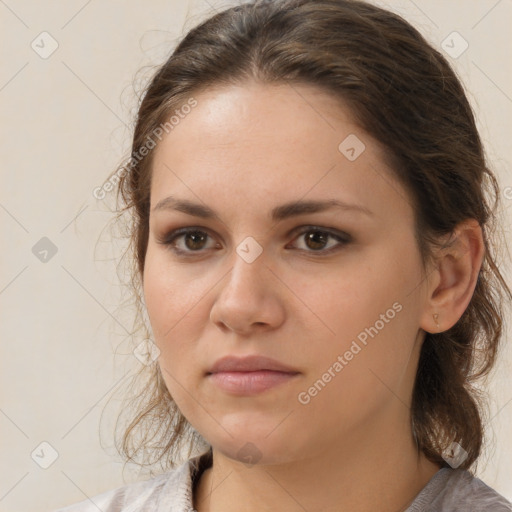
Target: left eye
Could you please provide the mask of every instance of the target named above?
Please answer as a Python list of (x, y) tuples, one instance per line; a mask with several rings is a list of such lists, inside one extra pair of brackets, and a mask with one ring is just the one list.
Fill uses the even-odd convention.
[[(345, 245), (351, 241), (350, 235), (340, 232), (333, 233), (321, 228), (309, 227), (299, 232), (294, 241), (303, 237), (306, 247), (310, 249), (298, 249), (307, 252), (312, 252), (329, 253), (341, 246)], [(198, 253), (205, 249), (205, 243), (209, 237), (208, 233), (196, 228), (182, 228), (172, 232), (166, 237), (158, 242), (164, 245), (174, 252), (179, 255), (183, 254)], [(329, 239), (335, 240), (335, 243), (326, 249)], [(178, 240), (182, 239), (184, 246), (179, 247)], [(220, 246), (216, 244), (217, 249)]]
[[(346, 245), (350, 240), (349, 235), (342, 233), (334, 233), (318, 228), (310, 227), (300, 232), (296, 239), (303, 238), (308, 248), (313, 250), (308, 252), (316, 252), (329, 253), (336, 249), (339, 246)], [(335, 240), (336, 242), (326, 249), (325, 248), (329, 239)]]

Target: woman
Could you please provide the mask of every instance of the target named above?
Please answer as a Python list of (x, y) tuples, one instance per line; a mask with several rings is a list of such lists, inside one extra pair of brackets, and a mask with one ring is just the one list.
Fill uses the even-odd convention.
[[(151, 377), (138, 398), (138, 409), (121, 442), (126, 458), (173, 468), (149, 480), (131, 484), (62, 510), (116, 512), (137, 510), (214, 512), (223, 510), (396, 511), (512, 510), (509, 502), (471, 473), (481, 451), (484, 427), (480, 401), (472, 382), (493, 368), (502, 331), (501, 296), (512, 296), (494, 261), (492, 238), (494, 214), (485, 193), (498, 191), (496, 179), (487, 166), (474, 118), (462, 87), (446, 60), (399, 16), (366, 3), (347, 0), (281, 0), (250, 3), (224, 10), (190, 31), (153, 78), (140, 105), (129, 164), (120, 174), (119, 192), (132, 219), (132, 241), (137, 267), (134, 277), (135, 290), (141, 290), (159, 356)], [(181, 448), (203, 443), (203, 449), (176, 468)]]

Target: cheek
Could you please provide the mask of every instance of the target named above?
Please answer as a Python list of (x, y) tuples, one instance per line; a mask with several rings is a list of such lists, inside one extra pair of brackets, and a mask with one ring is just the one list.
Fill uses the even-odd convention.
[[(344, 314), (338, 316), (338, 334), (336, 338), (324, 336), (323, 343), (316, 346), (314, 351), (306, 355), (311, 362), (309, 370), (299, 390), (302, 394), (300, 403), (309, 402), (304, 407), (304, 412), (308, 411), (309, 418), (322, 417), (326, 430), (330, 424), (333, 429), (345, 430), (363, 424), (399, 397), (402, 402), (407, 403), (407, 396), (402, 391), (403, 379), (407, 369), (413, 345), (408, 336), (405, 318), (406, 307), (393, 309), (387, 308), (382, 310), (388, 323), (366, 311), (357, 315)], [(366, 316), (368, 321), (363, 322), (359, 319)], [(380, 314), (381, 308), (374, 309)]]
[(191, 323), (197, 314), (197, 307), (206, 291), (199, 284), (197, 280), (190, 279), (185, 272), (180, 272), (180, 266), (171, 267), (169, 259), (165, 257), (164, 251), (154, 250), (149, 247), (147, 252), (144, 276), (143, 292), (148, 313), (157, 344), (162, 346), (166, 344), (166, 340), (176, 338), (175, 334)]
[(183, 286), (173, 278), (174, 273), (167, 272), (165, 262), (160, 262), (152, 254), (148, 253), (144, 275), (144, 284), (143, 288), (146, 306), (154, 341), (160, 352), (158, 361), (164, 381), (172, 397), (178, 402), (180, 387), (179, 383), (186, 386), (187, 380), (184, 365), (179, 363), (185, 360), (190, 360), (190, 354), (186, 351), (190, 349), (191, 344), (184, 341), (191, 338), (183, 330), (188, 320), (187, 313), (191, 306), (185, 303), (189, 294), (182, 296)]
[[(374, 371), (385, 383), (387, 378), (394, 382), (407, 365), (413, 348), (417, 327), (414, 323), (417, 315), (417, 310), (411, 290), (417, 271), (413, 264), (401, 263), (390, 254), (380, 251), (378, 255), (359, 264), (358, 271), (348, 272), (344, 269), (335, 274), (319, 288), (312, 290), (303, 282), (302, 293), (310, 309), (316, 313), (315, 322), (317, 337), (305, 347), (303, 358), (312, 362), (309, 378), (312, 384), (330, 369), (336, 374), (335, 380), (339, 383), (341, 392), (348, 386), (357, 394), (352, 385), (358, 386), (362, 394), (371, 394), (372, 386), (379, 383)], [(333, 369), (339, 355), (342, 359), (342, 371), (338, 365)], [(305, 331), (311, 332), (313, 323)]]
[(173, 399), (181, 410), (186, 404), (186, 397), (183, 393), (183, 389), (190, 388), (190, 384), (186, 365), (182, 361), (193, 360), (190, 353), (192, 344), (186, 342), (193, 333), (185, 332), (190, 326), (190, 313), (186, 313), (193, 307), (191, 293), (184, 293), (184, 284), (179, 278), (179, 273), (169, 271), (169, 267), (164, 258), (148, 249), (145, 267), (143, 289), (146, 307), (155, 343), (160, 350), (160, 354), (158, 363), (166, 386)]

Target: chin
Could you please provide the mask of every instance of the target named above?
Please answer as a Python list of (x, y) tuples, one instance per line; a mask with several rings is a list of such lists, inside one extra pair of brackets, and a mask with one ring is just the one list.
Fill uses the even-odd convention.
[(220, 440), (208, 439), (208, 442), (212, 445), (213, 449), (221, 453), (226, 457), (243, 464), (248, 468), (258, 465), (275, 465), (288, 463), (296, 457), (300, 456), (299, 454), (302, 450), (301, 446), (295, 440), (292, 445), (288, 441), (297, 438), (287, 433), (286, 436), (278, 435), (276, 431), (269, 435), (273, 428), (268, 428), (264, 433), (260, 432), (256, 433), (250, 429), (240, 430), (238, 434), (231, 437), (227, 434)]

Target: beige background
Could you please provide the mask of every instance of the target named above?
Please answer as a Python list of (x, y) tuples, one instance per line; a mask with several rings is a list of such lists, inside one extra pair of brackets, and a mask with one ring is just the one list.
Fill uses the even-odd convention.
[[(0, 405), (1, 472), (0, 477), (0, 512), (49, 511), (145, 476), (121, 465), (112, 447), (113, 408), (103, 410), (111, 393), (123, 389), (123, 377), (139, 365), (129, 341), (130, 312), (118, 309), (124, 293), (116, 275), (115, 260), (122, 246), (108, 237), (110, 196), (104, 201), (96, 200), (91, 193), (128, 152), (137, 89), (170, 51), (180, 35), (216, 7), (228, 4), (204, 0), (102, 1), (69, 1), (1, 0), (0, 5), (2, 61), (0, 80), (2, 171), (0, 195), (1, 244), (0, 307), (1, 314)], [(512, 194), (511, 160), (512, 78), (511, 39), (512, 3), (508, 0), (415, 0), (378, 2), (396, 11), (416, 25), (437, 48), (455, 30), (470, 44), (460, 58), (449, 57), (466, 84), (490, 158), (501, 180), (503, 204), (510, 238)], [(488, 432), (493, 443), (485, 454), (477, 475), (512, 500), (512, 345), (508, 343), (491, 383), (493, 426)], [(43, 263), (31, 250), (42, 237), (49, 238), (58, 252)], [(50, 51), (52, 42), (45, 30), (58, 44), (57, 50), (46, 59), (37, 54)], [(59, 456), (46, 470), (39, 465), (51, 462), (52, 448)]]

